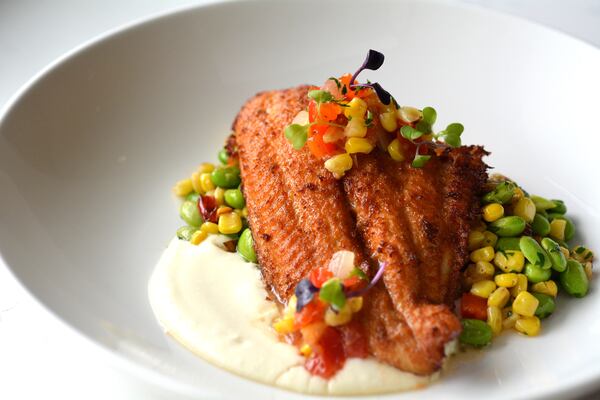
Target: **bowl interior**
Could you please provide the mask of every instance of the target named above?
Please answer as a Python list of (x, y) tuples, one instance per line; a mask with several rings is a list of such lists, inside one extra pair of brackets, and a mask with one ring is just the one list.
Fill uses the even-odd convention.
[[(354, 71), (370, 47), (385, 52), (386, 62), (378, 72), (367, 71), (362, 77), (381, 82), (402, 105), (433, 106), (438, 110), (438, 129), (455, 120), (465, 124), (464, 143), (483, 143), (492, 153), (487, 162), (534, 193), (565, 200), (579, 229), (577, 238), (600, 251), (600, 191), (593, 178), (599, 169), (597, 124), (589, 123), (596, 114), (600, 89), (600, 52), (580, 42), (517, 19), (442, 2), (372, 1), (367, 11), (361, 1), (349, 0), (342, 2), (291, 2), (263, 1), (226, 3), (191, 9), (140, 24), (87, 47), (47, 71), (27, 89), (9, 109), (0, 126), (0, 254), (18, 278), (48, 309), (90, 338), (135, 363), (155, 370), (195, 393), (283, 397), (295, 396), (241, 379), (210, 366), (181, 349), (161, 332), (149, 308), (145, 287), (153, 266), (180, 223), (170, 187), (202, 161), (214, 161), (241, 104), (255, 92), (305, 83), (321, 83), (330, 76)], [(591, 339), (600, 335), (600, 323), (589, 317), (600, 312), (600, 296), (596, 287), (585, 300), (560, 299), (557, 313), (544, 326), (544, 334), (535, 340), (506, 334), (483, 356), (458, 364), (429, 392), (447, 399), (463, 396), (467, 384), (471, 395), (501, 396), (503, 392), (528, 397), (558, 390), (600, 375), (600, 344)]]

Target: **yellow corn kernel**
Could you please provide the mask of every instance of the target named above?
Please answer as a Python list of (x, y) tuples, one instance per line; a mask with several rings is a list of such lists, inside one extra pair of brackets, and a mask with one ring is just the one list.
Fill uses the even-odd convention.
[(214, 191), (213, 195), (218, 206), (221, 206), (226, 203), (225, 202), (224, 197), (225, 189), (224, 189), (220, 187), (216, 187), (214, 190)]
[(244, 207), (242, 210), (242, 215), (243, 217), (247, 217), (248, 215), (248, 211), (247, 207)]
[(206, 193), (215, 189), (215, 185), (213, 183), (211, 179), (211, 174), (209, 173), (201, 173), (200, 176), (200, 182), (201, 188), (203, 193)]
[(350, 119), (344, 129), (344, 135), (347, 137), (355, 137), (364, 138), (367, 133), (367, 128), (364, 119), (360, 117)]
[(496, 245), (498, 238), (498, 236), (492, 232), (486, 230), (486, 231), (483, 232), (484, 238), (482, 245), (482, 247), (490, 246), (494, 247)]
[(475, 265), (475, 270), (477, 274), (488, 277), (488, 279), (492, 277), (494, 275), (495, 269), (493, 265), (489, 262), (485, 261), (478, 261)]
[(535, 336), (539, 334), (541, 328), (541, 324), (539, 318), (534, 316), (528, 317), (522, 317), (517, 320), (515, 324), (515, 329), (520, 332), (529, 336)]
[(503, 309), (503, 315), (504, 319), (502, 324), (504, 329), (510, 329), (514, 327), (516, 323), (516, 322), (520, 317), (519, 315), (513, 312), (511, 307), (507, 307)]
[(287, 317), (293, 318), (295, 314), (297, 305), (297, 299), (296, 295), (292, 295), (288, 301), (284, 311), (284, 316)]
[(485, 261), (489, 262), (493, 260), (494, 258), (495, 253), (494, 252), (494, 248), (490, 246), (487, 246), (482, 248), (475, 250), (470, 253), (470, 257), (471, 261), (476, 262), (481, 261)]
[(476, 222), (472, 228), (472, 230), (483, 232), (486, 231), (487, 227), (487, 225), (482, 221), (478, 221), (477, 224)]
[(492, 222), (495, 221), (500, 218), (504, 215), (504, 208), (501, 204), (497, 203), (492, 203), (483, 207), (483, 219), (488, 222)]
[(177, 182), (174, 187), (173, 190), (176, 195), (182, 197), (187, 195), (193, 191), (193, 187), (191, 179), (184, 179)]
[(334, 176), (339, 177), (343, 176), (347, 170), (348, 170), (352, 167), (353, 163), (351, 156), (346, 153), (336, 155), (328, 159), (324, 164), (325, 168), (334, 174)]
[(219, 206), (216, 211), (216, 213), (217, 217), (218, 217), (224, 214), (230, 213), (234, 210), (230, 207), (226, 206)]
[(347, 300), (347, 303), (353, 313), (355, 313), (361, 310), (363, 305), (363, 297), (361, 296), (356, 296), (358, 297), (353, 297)]
[(555, 219), (550, 222), (550, 231), (549, 235), (553, 238), (559, 240), (564, 240), (564, 234), (566, 226), (566, 221), (562, 219)]
[(491, 306), (487, 308), (487, 323), (491, 328), (494, 335), (500, 334), (502, 330), (502, 312), (500, 308), (495, 306)]
[(234, 212), (240, 216), (241, 217), (243, 217), (243, 211), (240, 209), (234, 209), (233, 212)]
[(468, 240), (468, 250), (471, 251), (484, 247), (482, 244), (485, 239), (484, 233), (480, 231), (474, 230), (473, 230), (469, 233)]
[(300, 347), (300, 353), (305, 357), (309, 357), (312, 353), (312, 348), (309, 344), (305, 344)]
[(363, 118), (367, 110), (367, 103), (360, 98), (354, 97), (347, 105), (347, 107), (343, 107), (345, 116), (350, 119)]
[(294, 331), (294, 319), (293, 317), (289, 317), (285, 317), (280, 319), (276, 321), (273, 325), (273, 327), (276, 331), (277, 332), (281, 334), (285, 334), (290, 333)]
[(347, 140), (345, 144), (345, 148), (346, 152), (350, 154), (357, 153), (363, 153), (367, 154), (371, 152), (374, 147), (367, 139), (363, 138), (352, 137)]
[(521, 199), (525, 197), (525, 195), (523, 191), (520, 187), (516, 187), (518, 188), (515, 188), (512, 199), (511, 198), (511, 203), (515, 204)]
[(217, 224), (210, 222), (205, 222), (200, 226), (200, 230), (205, 232), (208, 234), (217, 234), (219, 233), (218, 226)]
[(347, 304), (338, 312), (335, 311), (330, 307), (326, 310), (324, 318), (325, 323), (329, 326), (338, 326), (343, 325), (349, 322), (352, 318), (352, 312), (349, 306)]
[(192, 184), (193, 189), (196, 193), (203, 194), (203, 193), (200, 181), (200, 173), (198, 172), (193, 172), (190, 179)]
[(585, 272), (588, 279), (589, 280), (591, 280), (593, 277), (593, 265), (591, 261), (588, 261), (584, 266), (584, 272)]
[(422, 112), (416, 108), (407, 106), (403, 106), (397, 110), (397, 116), (403, 121), (407, 123), (411, 123), (416, 121), (420, 119), (422, 116)]
[(488, 306), (493, 307), (498, 307), (502, 308), (506, 305), (510, 297), (510, 293), (506, 287), (498, 287), (488, 298)]
[(514, 273), (502, 273), (504, 274), (499, 274), (495, 276), (494, 280), (497, 285), (503, 287), (507, 288), (514, 287), (518, 282), (518, 275)]
[(200, 230), (196, 230), (192, 235), (190, 239), (190, 243), (194, 245), (198, 245), (207, 238), (208, 234), (205, 232)]
[(202, 173), (211, 173), (215, 168), (215, 166), (211, 163), (203, 163), (199, 165), (197, 172), (201, 174)]
[(221, 215), (218, 220), (218, 228), (220, 233), (225, 234), (233, 234), (239, 232), (242, 228), (242, 222), (240, 216), (235, 213), (231, 212), (226, 214)]
[(556, 297), (558, 292), (558, 288), (556, 283), (552, 280), (548, 280), (548, 281), (536, 283), (531, 286), (531, 291), (537, 293), (549, 295), (553, 297)]
[(506, 267), (509, 271), (513, 271), (520, 272), (523, 270), (525, 264), (525, 260), (524, 256), (522, 252), (517, 250), (507, 250), (506, 252), (507, 254)]
[(529, 317), (533, 316), (539, 304), (539, 300), (527, 291), (521, 291), (517, 296), (513, 302), (512, 307), (514, 312), (522, 316)]
[(571, 251), (570, 256), (574, 259), (583, 264), (587, 262), (592, 262), (594, 258), (594, 255), (592, 251), (584, 246), (579, 245), (579, 246), (574, 247)]
[(388, 152), (393, 160), (399, 162), (404, 160), (405, 159), (400, 143), (398, 139), (393, 139), (390, 143), (387, 148)]
[(522, 218), (528, 223), (532, 222), (535, 216), (536, 212), (536, 207), (534, 203), (531, 199), (527, 197), (522, 197), (524, 198), (519, 199), (514, 206), (513, 210), (513, 214)]
[(517, 274), (517, 284), (510, 289), (511, 295), (513, 297), (517, 297), (519, 293), (520, 293), (527, 290), (528, 286), (528, 280), (525, 274)]
[(484, 280), (488, 280), (494, 275), (492, 274), (487, 276), (479, 273), (478, 269), (476, 264), (469, 264), (463, 273), (462, 280), (463, 278), (463, 283), (465, 287), (470, 289), (472, 285), (476, 282)]
[(472, 287), (470, 291), (471, 293), (480, 297), (487, 298), (496, 290), (496, 285), (493, 281), (489, 280), (481, 280), (483, 281), (475, 282)]
[(379, 117), (382, 127), (388, 132), (395, 132), (398, 127), (397, 120), (397, 116), (395, 111), (391, 111), (389, 112), (385, 112), (379, 115)]
[(561, 251), (567, 260), (570, 257), (570, 253), (568, 249), (564, 247), (560, 246), (560, 249)]

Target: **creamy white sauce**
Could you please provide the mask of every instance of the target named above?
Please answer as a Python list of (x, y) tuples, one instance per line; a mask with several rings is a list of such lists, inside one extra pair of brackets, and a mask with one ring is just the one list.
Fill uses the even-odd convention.
[(348, 359), (343, 369), (328, 381), (312, 375), (304, 369), (304, 359), (293, 345), (280, 342), (271, 326), (278, 313), (276, 305), (267, 299), (267, 293), (256, 265), (245, 262), (238, 254), (225, 252), (218, 245), (224, 241), (223, 237), (212, 235), (198, 246), (174, 238), (163, 254), (151, 277), (149, 284), (149, 297), (152, 308), (159, 322), (166, 332), (191, 351), (209, 362), (246, 378), (287, 389), (312, 394), (356, 395), (403, 391), (422, 387), (438, 377), (439, 373), (426, 377), (413, 375), (378, 362), (374, 359)]

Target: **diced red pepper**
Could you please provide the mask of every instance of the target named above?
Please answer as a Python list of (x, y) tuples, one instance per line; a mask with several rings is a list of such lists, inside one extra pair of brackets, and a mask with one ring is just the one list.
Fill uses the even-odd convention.
[(309, 122), (311, 123), (315, 122), (318, 116), (316, 101), (310, 101), (308, 106)]
[(327, 131), (328, 125), (313, 125), (311, 130), (312, 134), (307, 140), (307, 144), (312, 154), (319, 158), (334, 154), (337, 150), (337, 146), (332, 143), (328, 143), (324, 142), (323, 137), (324, 133)]
[(311, 282), (315, 287), (320, 288), (328, 280), (334, 276), (332, 272), (328, 269), (324, 267), (320, 267), (312, 270), (309, 278)]
[(342, 326), (340, 330), (342, 335), (342, 340), (345, 354), (347, 358), (365, 358), (369, 356), (367, 336), (361, 324), (354, 319), (347, 324)]
[(344, 366), (346, 358), (341, 333), (336, 329), (328, 326), (323, 333), (317, 345), (313, 346), (313, 354), (305, 361), (305, 368), (312, 374), (328, 379), (335, 375)]
[(198, 197), (197, 207), (199, 211), (202, 216), (204, 221), (207, 221), (215, 223), (218, 221), (216, 213), (218, 206), (216, 200), (214, 196), (208, 196), (202, 195)]
[(322, 103), (319, 107), (319, 113), (323, 120), (328, 121), (334, 121), (341, 112), (341, 108), (338, 104), (331, 102), (326, 103)]
[(295, 329), (300, 329), (312, 323), (324, 320), (323, 319), (325, 310), (326, 310), (327, 304), (317, 298), (315, 298), (308, 304), (304, 306), (300, 312), (295, 314), (294, 325)]
[(358, 290), (365, 282), (366, 284), (365, 280), (356, 275), (343, 280), (343, 284), (345, 288), (351, 291)]
[(463, 293), (461, 301), (461, 314), (462, 318), (477, 319), (485, 321), (487, 320), (487, 299), (477, 296), (471, 293)]

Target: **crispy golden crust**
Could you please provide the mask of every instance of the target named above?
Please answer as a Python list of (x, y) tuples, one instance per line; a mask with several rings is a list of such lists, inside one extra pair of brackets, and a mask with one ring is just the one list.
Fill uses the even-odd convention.
[(449, 307), (457, 296), (459, 271), (466, 261), (466, 240), (469, 229), (478, 212), (477, 196), (486, 178), (486, 165), (480, 160), (485, 153), (480, 147), (464, 147), (447, 151), (432, 158), (423, 169), (410, 168), (407, 163), (397, 163), (379, 149), (357, 158), (358, 166), (351, 169), (342, 180), (336, 180), (306, 148), (296, 152), (283, 136), (283, 129), (306, 104), (307, 85), (292, 89), (258, 94), (243, 107), (236, 119), (234, 126), (246, 201), (257, 254), (264, 280), (282, 301), (290, 297), (296, 284), (314, 268), (326, 265), (334, 252), (343, 249), (353, 251), (364, 268), (372, 276), (379, 261), (387, 264), (383, 279), (366, 297), (360, 320), (368, 333), (370, 352), (379, 359), (401, 369), (421, 374), (428, 374), (440, 368), (444, 355), (444, 345), (460, 333), (460, 323)]

